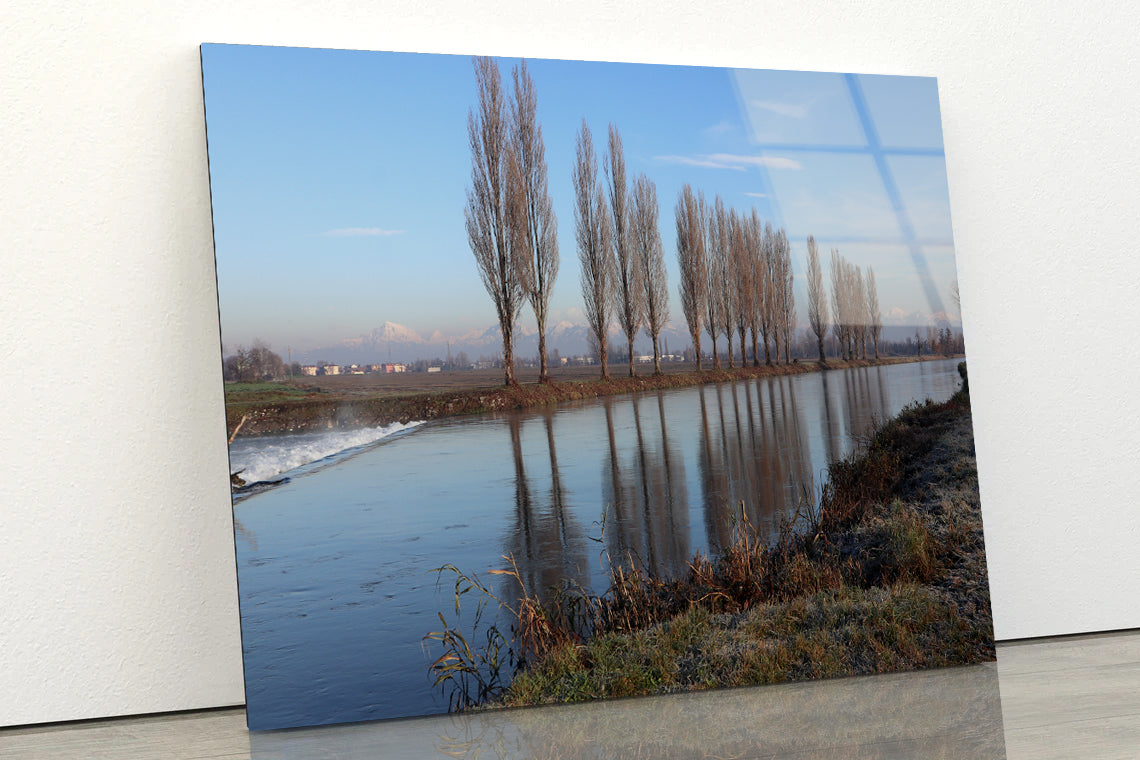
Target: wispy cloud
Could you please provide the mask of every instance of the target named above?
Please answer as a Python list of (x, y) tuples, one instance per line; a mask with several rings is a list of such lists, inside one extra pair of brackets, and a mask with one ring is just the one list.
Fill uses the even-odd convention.
[(672, 163), (709, 168), (733, 168), (742, 170), (744, 167), (729, 167), (706, 158), (696, 157), (690, 157), (674, 155), (664, 155), (662, 156), (655, 156), (656, 160)]
[(753, 100), (749, 104), (755, 107), (764, 110), (786, 117), (798, 119), (803, 119), (807, 117), (808, 113), (808, 106), (804, 104), (800, 104), (784, 103), (775, 101)]
[(721, 122), (702, 129), (702, 134), (708, 137), (714, 137), (724, 135), (735, 131), (739, 128), (738, 125), (723, 119)]
[(331, 237), (383, 237), (403, 234), (404, 230), (388, 230), (376, 227), (351, 227), (330, 230), (324, 233), (324, 236)]
[(778, 157), (716, 153), (700, 155), (694, 157), (673, 155), (657, 156), (656, 160), (698, 167), (743, 171), (749, 168), (760, 168), (797, 170), (803, 168), (798, 162), (788, 158)]
[(743, 194), (749, 197), (760, 198), (766, 198), (769, 196), (764, 193), (750, 192), (746, 192)]

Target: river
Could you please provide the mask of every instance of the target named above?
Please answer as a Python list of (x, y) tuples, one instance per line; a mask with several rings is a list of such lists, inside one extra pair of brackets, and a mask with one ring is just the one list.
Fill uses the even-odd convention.
[[(454, 618), (453, 583), (438, 584), (433, 568), (449, 563), (493, 583), (497, 593), (514, 596), (513, 581), (485, 571), (506, 566), (501, 555), (512, 555), (527, 586), (539, 592), (567, 580), (604, 592), (606, 557), (636, 563), (658, 574), (679, 574), (696, 551), (714, 554), (730, 537), (742, 503), (750, 521), (768, 536), (818, 494), (829, 463), (853, 450), (855, 439), (914, 400), (945, 400), (960, 387), (956, 359), (830, 371), (642, 393), (504, 414), (449, 419), (368, 434), (334, 456), (289, 472), (290, 482), (234, 503), (247, 706), (250, 728), (261, 729), (430, 714), (447, 710), (446, 698), (432, 687), (423, 636), (440, 627), (438, 612)], [(253, 438), (245, 447), (313, 446), (311, 438)]]

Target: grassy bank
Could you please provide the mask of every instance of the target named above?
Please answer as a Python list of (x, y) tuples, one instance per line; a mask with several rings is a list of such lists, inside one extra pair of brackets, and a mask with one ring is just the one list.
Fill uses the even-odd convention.
[(994, 652), (968, 394), (962, 391), (945, 404), (914, 405), (879, 429), (858, 455), (834, 464), (819, 510), (806, 516), (774, 546), (760, 545), (753, 527), (739, 521), (734, 542), (721, 557), (694, 557), (683, 579), (656, 579), (636, 570), (615, 569), (610, 590), (601, 598), (565, 590), (544, 606), (530, 593), (511, 608), (517, 622), (511, 636), (500, 635), (499, 649), (509, 643), (517, 654), (515, 676), (487, 684), (488, 665), (504, 666), (478, 650), (452, 651), (434, 664), (440, 685), (451, 689), (458, 705), (517, 706), (933, 667), (993, 660)]
[(788, 375), (830, 369), (873, 366), (944, 359), (940, 356), (898, 357), (862, 361), (799, 362), (795, 364), (684, 372), (660, 375), (618, 376), (621, 368), (613, 367), (615, 376), (610, 379), (557, 380), (548, 384), (529, 383), (511, 387), (496, 385), (450, 389), (437, 392), (353, 392), (345, 388), (331, 390), (304, 384), (275, 383), (229, 384), (226, 389), (227, 429), (232, 432), (244, 418), (239, 435), (384, 425), (399, 422), (545, 406), (567, 401), (588, 399), (637, 391), (683, 387), (757, 377)]

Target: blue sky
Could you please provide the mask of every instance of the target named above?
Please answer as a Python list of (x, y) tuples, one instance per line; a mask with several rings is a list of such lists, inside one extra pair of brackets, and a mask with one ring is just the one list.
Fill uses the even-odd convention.
[[(218, 45), (203, 45), (203, 69), (223, 343), (229, 348), (259, 338), (300, 352), (364, 334), (390, 320), (424, 335), (456, 336), (496, 324), (494, 310), (478, 278), (465, 233), (463, 211), (471, 174), (466, 122), (477, 95), (470, 57), (457, 56)], [(552, 321), (581, 322), (570, 174), (578, 126), (587, 119), (600, 157), (611, 121), (622, 133), (629, 177), (641, 171), (656, 182), (675, 324), (684, 320), (676, 303), (674, 205), (683, 182), (742, 211), (755, 207), (762, 217), (786, 228), (792, 243), (801, 321), (806, 321), (803, 290), (804, 239), (814, 233), (825, 256), (832, 246), (860, 266), (874, 266), (883, 313), (931, 313), (941, 307), (956, 317), (949, 295), (955, 271), (937, 92), (934, 79), (544, 60), (527, 61), (536, 88), (559, 234), (562, 267), (552, 296)], [(498, 59), (505, 80), (518, 60)]]

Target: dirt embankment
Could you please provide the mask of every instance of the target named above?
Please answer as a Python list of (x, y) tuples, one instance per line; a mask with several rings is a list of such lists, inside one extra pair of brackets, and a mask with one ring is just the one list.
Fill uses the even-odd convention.
[(543, 406), (564, 402), (648, 390), (683, 387), (758, 377), (789, 375), (831, 369), (875, 366), (944, 359), (940, 355), (852, 361), (831, 360), (825, 365), (809, 361), (783, 365), (695, 371), (680, 371), (674, 364), (662, 375), (619, 376), (625, 367), (611, 366), (611, 379), (583, 379), (598, 370), (558, 373), (550, 384), (526, 383), (513, 387), (492, 384), (497, 373), (452, 372), (440, 373), (417, 380), (388, 376), (351, 376), (320, 378), (310, 385), (299, 383), (292, 387), (305, 390), (279, 398), (265, 398), (265, 394), (245, 394), (227, 389), (226, 402), (227, 429), (232, 432), (242, 421), (239, 437), (284, 432), (361, 427)]
[(719, 558), (695, 557), (688, 577), (667, 582), (637, 573), (620, 575), (606, 596), (589, 601), (592, 621), (589, 632), (557, 627), (567, 611), (548, 607), (530, 617), (556, 633), (553, 645), (531, 651), (531, 662), (491, 704), (523, 705), (945, 666), (993, 660), (994, 647), (969, 399), (961, 392), (947, 403), (915, 406), (882, 427), (861, 455), (833, 464), (821, 512), (807, 530), (790, 533), (775, 547), (761, 547), (744, 524), (735, 543)]

